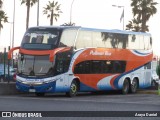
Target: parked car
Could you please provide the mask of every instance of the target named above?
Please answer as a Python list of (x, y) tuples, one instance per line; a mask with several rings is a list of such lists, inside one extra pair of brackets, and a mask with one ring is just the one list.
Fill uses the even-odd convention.
[(0, 64), (0, 81), (8, 81), (8, 80), (10, 81), (14, 81), (14, 74), (16, 74), (16, 69), (11, 66), (9, 68), (9, 77), (8, 74), (8, 65), (5, 66), (5, 76), (4, 73), (4, 64)]

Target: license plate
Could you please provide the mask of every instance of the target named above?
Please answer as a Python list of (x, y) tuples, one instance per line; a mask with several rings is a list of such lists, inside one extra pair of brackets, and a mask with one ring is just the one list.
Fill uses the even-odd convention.
[(35, 89), (29, 89), (29, 92), (36, 92)]

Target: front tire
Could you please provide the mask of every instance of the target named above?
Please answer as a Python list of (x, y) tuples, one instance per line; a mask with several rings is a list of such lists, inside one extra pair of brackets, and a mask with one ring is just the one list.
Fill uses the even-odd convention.
[(78, 89), (78, 85), (76, 81), (72, 81), (69, 92), (66, 92), (66, 95), (69, 97), (73, 97), (77, 95)]
[(129, 90), (129, 83), (128, 79), (125, 79), (123, 84), (122, 93), (122, 94), (126, 95), (124, 94), (128, 94)]

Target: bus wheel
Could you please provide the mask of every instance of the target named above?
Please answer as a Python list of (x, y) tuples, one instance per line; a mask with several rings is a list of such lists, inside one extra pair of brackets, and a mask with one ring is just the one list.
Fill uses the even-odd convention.
[(122, 93), (123, 94), (128, 94), (129, 90), (129, 83), (128, 79), (125, 79), (123, 84)]
[(76, 81), (74, 81), (76, 80), (72, 81), (70, 88), (70, 91), (66, 93), (67, 96), (72, 97), (76, 96), (78, 91), (78, 86)]
[(45, 95), (45, 93), (35, 93), (36, 95), (37, 96), (41, 97)]
[(136, 93), (138, 86), (138, 84), (137, 79), (134, 78), (131, 85), (131, 93)]

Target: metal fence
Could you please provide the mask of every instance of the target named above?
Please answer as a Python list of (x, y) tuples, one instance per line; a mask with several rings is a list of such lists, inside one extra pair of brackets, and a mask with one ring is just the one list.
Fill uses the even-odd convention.
[(0, 82), (7, 82), (14, 81), (14, 75), (16, 72), (17, 64), (16, 60), (17, 61), (16, 59), (8, 60), (8, 52), (10, 49), (10, 47), (8, 47), (7, 51), (5, 47), (3, 50), (1, 48), (0, 57)]

